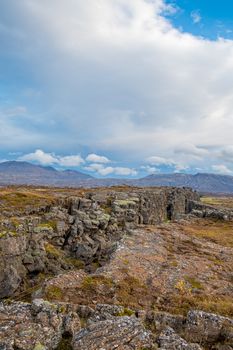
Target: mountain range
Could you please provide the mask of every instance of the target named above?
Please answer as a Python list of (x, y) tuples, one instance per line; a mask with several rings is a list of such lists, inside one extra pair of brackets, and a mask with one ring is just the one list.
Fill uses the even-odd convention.
[(0, 163), (0, 185), (30, 185), (53, 186), (66, 186), (70, 187), (77, 186), (82, 186), (83, 182), (87, 183), (90, 179), (95, 179), (89, 175), (73, 170), (69, 170), (59, 171), (49, 166), (43, 166), (32, 164), (27, 162), (13, 161), (9, 161)]
[(216, 174), (208, 173), (198, 173), (194, 175), (190, 174), (178, 173), (173, 173), (171, 174), (153, 174), (143, 178), (137, 181), (138, 185), (145, 187), (150, 186), (165, 186), (186, 187), (190, 187), (200, 192), (207, 193), (212, 193), (233, 194), (233, 176)]
[(137, 186), (143, 187), (162, 186), (190, 187), (200, 192), (209, 193), (233, 194), (233, 176), (205, 173), (199, 173), (194, 175), (190, 174), (177, 173), (165, 174), (154, 174), (138, 179), (113, 179), (115, 178), (99, 179), (95, 178), (87, 174), (73, 170), (57, 170), (52, 167), (48, 166), (47, 167), (26, 162), (12, 161), (9, 161), (0, 163), (0, 186), (11, 185), (25, 185), (44, 186), (67, 187), (94, 187), (120, 185)]

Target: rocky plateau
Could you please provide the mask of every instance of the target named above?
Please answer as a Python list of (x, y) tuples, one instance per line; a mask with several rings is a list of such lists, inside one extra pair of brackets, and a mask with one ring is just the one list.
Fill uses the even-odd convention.
[(86, 189), (15, 187), (2, 187), (0, 194), (0, 350), (19, 350), (82, 349), (99, 350), (198, 349), (233, 350), (233, 210), (230, 205), (218, 205), (210, 198), (200, 199), (198, 193), (188, 188), (163, 187), (153, 188), (122, 187)]

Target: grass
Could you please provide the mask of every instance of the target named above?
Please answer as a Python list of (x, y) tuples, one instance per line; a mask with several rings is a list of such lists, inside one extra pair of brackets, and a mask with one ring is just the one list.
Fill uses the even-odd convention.
[(42, 228), (46, 228), (51, 229), (52, 228), (55, 232), (57, 228), (57, 224), (56, 221), (50, 221), (48, 222), (42, 223), (38, 225), (38, 227), (44, 229)]
[(40, 343), (37, 343), (33, 349), (34, 350), (46, 350), (45, 346)]
[(114, 204), (119, 206), (122, 207), (135, 206), (137, 201), (139, 200), (137, 198), (137, 200), (133, 198), (131, 199), (130, 197), (129, 199), (121, 200), (116, 200), (115, 199)]
[(48, 242), (44, 244), (44, 246), (46, 253), (52, 256), (52, 257), (59, 258), (63, 256), (64, 255), (62, 251), (58, 249), (54, 246)]
[(202, 198), (201, 196), (201, 201), (205, 204), (214, 206), (219, 207), (223, 207), (233, 209), (233, 197), (229, 196), (230, 197), (222, 196), (217, 197), (215, 196), (203, 196)]
[(223, 221), (218, 221), (212, 220), (205, 219), (194, 222), (190, 225), (183, 226), (183, 231), (184, 229), (185, 233), (198, 238), (203, 238), (221, 245), (224, 246), (229, 247), (233, 247), (233, 222)]
[(49, 285), (48, 287), (47, 285), (46, 292), (46, 298), (49, 300), (61, 300), (63, 296), (63, 293), (61, 289), (57, 286), (53, 285)]
[(135, 312), (134, 311), (127, 308), (124, 308), (123, 312), (117, 314), (118, 317), (127, 316), (131, 316), (135, 314)]
[(106, 288), (110, 288), (113, 287), (113, 283), (112, 279), (102, 276), (87, 276), (83, 279), (82, 283), (81, 288), (83, 291), (94, 291), (101, 285), (102, 285)]
[(85, 266), (84, 262), (79, 259), (67, 257), (67, 258), (64, 259), (65, 261), (68, 265), (72, 265), (74, 268), (79, 269), (83, 269)]
[(148, 287), (141, 282), (140, 280), (132, 276), (127, 275), (123, 280), (119, 281), (116, 287), (116, 297), (120, 304), (126, 307), (130, 307), (134, 308), (138, 306), (142, 303), (144, 302), (144, 300), (150, 297), (150, 295)]
[(19, 235), (19, 233), (15, 231), (2, 231), (4, 232), (0, 232), (0, 238), (11, 237), (18, 237)]
[(18, 210), (20, 207), (31, 206), (36, 206), (51, 203), (52, 199), (54, 198), (50, 195), (45, 193), (39, 193), (35, 191), (17, 190), (16, 188), (15, 190), (9, 189), (5, 189), (0, 192), (0, 201), (2, 206), (7, 206), (16, 207)]
[[(212, 255), (208, 256), (207, 257), (209, 261), (210, 261), (215, 265), (221, 266), (224, 265), (224, 261), (223, 261), (219, 259), (214, 256), (210, 256)], [(209, 265), (212, 266), (212, 265), (213, 264)]]
[(193, 309), (202, 310), (206, 312), (214, 313), (219, 314), (224, 316), (233, 317), (233, 305), (231, 297), (223, 296), (218, 297), (204, 294), (199, 295), (195, 295), (191, 293), (184, 294), (180, 293), (172, 294), (164, 305), (160, 305), (158, 309), (174, 314), (181, 314), (186, 315), (189, 310)]
[(189, 276), (185, 276), (185, 281), (186, 281), (190, 284), (193, 289), (204, 289), (203, 285), (198, 280), (194, 278)]

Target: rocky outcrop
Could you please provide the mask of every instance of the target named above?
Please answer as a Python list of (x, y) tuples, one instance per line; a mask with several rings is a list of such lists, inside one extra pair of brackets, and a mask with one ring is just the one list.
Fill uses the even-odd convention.
[[(143, 348), (152, 349), (153, 341), (153, 337), (151, 332), (146, 330), (140, 321), (134, 316), (120, 316), (124, 310), (122, 306), (106, 305), (97, 305), (95, 310), (82, 306), (60, 303), (50, 303), (41, 299), (35, 299), (32, 304), (19, 302), (5, 303), (0, 303), (0, 349), (9, 350), (42, 350), (63, 349), (64, 339), (69, 338), (68, 348), (86, 350), (84, 349), (100, 350), (102, 349), (111, 350), (115, 348), (124, 350), (131, 349), (140, 350)], [(81, 325), (79, 315), (88, 325), (81, 329)]]
[(232, 319), (214, 314), (208, 313), (201, 311), (190, 311), (187, 316), (185, 329), (189, 338), (196, 342), (201, 343), (214, 344), (218, 342), (228, 344), (233, 346), (233, 321)]
[(8, 350), (12, 350), (16, 349), (21, 350), (39, 350), (56, 349), (62, 339), (63, 334), (68, 333), (72, 336), (81, 329), (79, 318), (77, 313), (68, 310), (69, 307), (65, 305), (52, 304), (41, 299), (35, 299), (32, 304), (19, 302), (5, 303), (0, 303), (0, 349)]
[(86, 267), (87, 271), (92, 271), (106, 262), (115, 249), (119, 241), (125, 233), (129, 232), (138, 225), (152, 225), (167, 219), (178, 219), (189, 212), (190, 202), (198, 199), (197, 193), (189, 189), (164, 188), (144, 189), (135, 189), (126, 190), (99, 190), (88, 192), (84, 192), (83, 196), (60, 199), (52, 205), (42, 208), (41, 212), (37, 209), (34, 215), (32, 208), (30, 215), (9, 218), (1, 221), (0, 226), (0, 298), (12, 296), (15, 292), (19, 292), (24, 289), (25, 281), (28, 286), (28, 281), (39, 275), (54, 275), (69, 269)]
[[(233, 340), (232, 319), (199, 311), (190, 311), (187, 317), (175, 316), (155, 312), (152, 318), (152, 312), (146, 313), (142, 310), (135, 311), (126, 309), (119, 305), (97, 304), (94, 309), (88, 306), (63, 303), (50, 303), (42, 299), (35, 299), (32, 303), (12, 302), (0, 302), (0, 350), (48, 350), (53, 349), (96, 350), (110, 350), (114, 349), (129, 350), (155, 349), (168, 350), (194, 350), (209, 349), (228, 350), (232, 349)], [(152, 328), (156, 321), (156, 329)]]
[(200, 345), (208, 349), (229, 350), (233, 348), (233, 320), (230, 318), (197, 310), (190, 310), (186, 317), (164, 313), (149, 312), (146, 316), (146, 321), (149, 326), (156, 329), (159, 334), (157, 341), (161, 348), (166, 349), (186, 349), (190, 350), (201, 349)]
[(150, 332), (146, 331), (139, 320), (134, 317), (123, 316), (125, 317), (118, 317), (104, 321), (100, 321), (92, 324), (75, 335), (73, 343), (73, 350), (94, 350), (101, 349), (110, 350), (115, 349), (124, 350), (128, 350), (132, 349), (139, 350), (143, 348), (147, 348), (148, 349), (152, 347), (152, 337)]
[(202, 348), (197, 344), (190, 344), (178, 335), (175, 332), (172, 328), (168, 327), (160, 334), (157, 340), (157, 341), (159, 345), (159, 349), (164, 350), (177, 350), (175, 349), (184, 350), (202, 350)]
[(233, 220), (233, 212), (231, 209), (223, 208), (218, 208), (213, 206), (207, 205), (198, 201), (189, 201), (189, 206), (191, 214), (201, 218), (208, 218), (220, 220), (229, 221)]

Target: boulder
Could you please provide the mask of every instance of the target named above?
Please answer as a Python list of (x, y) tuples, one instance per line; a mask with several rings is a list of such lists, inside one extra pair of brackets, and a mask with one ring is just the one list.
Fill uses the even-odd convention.
[(32, 304), (19, 302), (5, 303), (0, 303), (0, 350), (4, 349), (9, 350), (13, 349), (24, 350), (48, 350), (56, 349), (60, 342), (64, 333), (74, 334), (74, 333), (79, 331), (80, 327), (79, 317), (72, 312), (64, 313), (62, 307), (56, 304), (45, 301), (41, 299), (35, 299)]
[(201, 311), (192, 310), (188, 312), (185, 329), (187, 334), (189, 338), (196, 342), (201, 343), (209, 343), (207, 344), (215, 343), (219, 341), (233, 344), (233, 319), (214, 314)]
[(152, 349), (152, 338), (151, 333), (145, 330), (145, 329), (139, 321), (139, 320), (134, 317), (126, 317), (116, 317), (113, 319), (93, 323), (75, 335), (73, 343), (73, 350), (110, 350), (114, 349), (123, 350), (133, 350), (131, 349), (140, 350), (143, 348)]
[(164, 350), (201, 350), (202, 348), (197, 344), (190, 344), (178, 335), (175, 332), (172, 328), (168, 327), (159, 335), (157, 341), (159, 345), (159, 349)]

